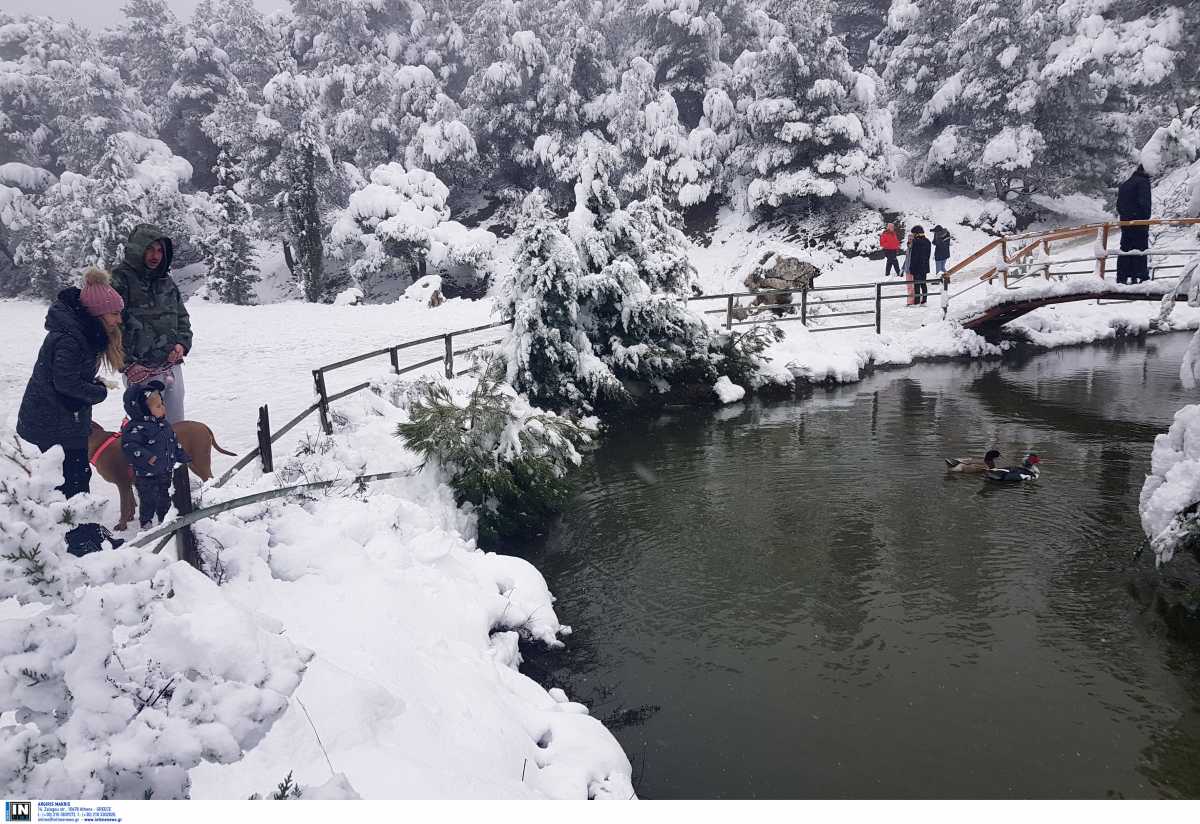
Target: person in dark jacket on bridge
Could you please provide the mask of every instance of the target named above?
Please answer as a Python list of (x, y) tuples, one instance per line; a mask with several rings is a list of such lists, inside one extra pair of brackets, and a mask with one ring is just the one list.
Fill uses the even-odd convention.
[(113, 272), (113, 284), (124, 300), (123, 331), (127, 364), (125, 375), (127, 385), (140, 384), (156, 379), (162, 381), (165, 387), (162, 396), (167, 409), (168, 420), (174, 423), (184, 418), (184, 385), (182, 363), (192, 347), (192, 327), (180, 291), (169, 274), (173, 256), (172, 240), (150, 224), (139, 224), (132, 231), (124, 247), (124, 261)]
[(934, 226), (932, 238), (933, 246), (933, 256), (935, 264), (935, 273), (940, 274), (945, 273), (950, 255), (951, 235), (941, 224)]
[(85, 274), (83, 288), (68, 288), (61, 291), (47, 313), (45, 327), (47, 331), (19, 408), (17, 426), (18, 435), (44, 452), (59, 445), (64, 451), (63, 469), (64, 483), (58, 488), (67, 498), (90, 491), (90, 469), (87, 443), (91, 428), (91, 409), (107, 397), (107, 389), (97, 376), (102, 363), (115, 372), (122, 368), (121, 312), (124, 303), (109, 283), (109, 273), (93, 268)]
[(914, 286), (914, 305), (923, 305), (927, 303), (928, 290), (927, 283), (927, 277), (930, 271), (931, 243), (924, 233), (923, 227), (918, 225), (913, 228), (908, 251), (908, 267)]
[[(1130, 177), (1119, 186), (1117, 198), (1117, 211), (1120, 221), (1139, 220), (1150, 220), (1152, 211), (1152, 197), (1150, 176), (1140, 163)], [(1119, 256), (1117, 263), (1117, 283), (1141, 283), (1149, 278), (1148, 257), (1139, 255)], [(1147, 250), (1149, 243), (1149, 226), (1144, 226), (1122, 227), (1120, 246), (1122, 252)]]

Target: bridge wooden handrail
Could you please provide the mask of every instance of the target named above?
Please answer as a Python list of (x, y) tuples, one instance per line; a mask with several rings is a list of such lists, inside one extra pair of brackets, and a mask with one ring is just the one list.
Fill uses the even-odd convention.
[[(949, 272), (947, 276), (961, 269), (965, 263), (972, 261), (999, 244), (1006, 248), (1008, 243), (1033, 240), (1011, 255), (1002, 255), (1005, 265), (1017, 263), (1030, 255), (1040, 243), (1048, 253), (1050, 242), (1081, 238), (1090, 235), (1098, 231), (1102, 232), (1105, 248), (1111, 230), (1125, 227), (1154, 226), (1162, 225), (1173, 226), (1185, 226), (1200, 225), (1200, 218), (1153, 218), (1145, 220), (1112, 221), (1087, 224), (1076, 227), (1051, 229), (1012, 235), (1006, 235), (988, 245)], [(979, 281), (990, 281), (996, 277), (999, 267), (994, 266), (979, 276)]]
[(1110, 221), (1085, 224), (1075, 227), (1050, 229), (1003, 236), (1003, 239), (1010, 242), (1042, 237), (1046, 235), (1061, 232), (1076, 232), (1080, 233), (1093, 232), (1101, 228), (1118, 229), (1124, 227), (1166, 225), (1177, 226), (1200, 225), (1200, 218), (1152, 218), (1145, 220)]

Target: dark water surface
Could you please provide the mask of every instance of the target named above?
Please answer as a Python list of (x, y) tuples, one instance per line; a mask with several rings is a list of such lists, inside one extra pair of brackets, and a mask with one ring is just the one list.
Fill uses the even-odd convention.
[[(1141, 538), (1136, 506), (1155, 434), (1167, 428), (1175, 410), (1191, 400), (1176, 376), (1187, 334), (979, 362), (919, 365), (792, 401), (677, 414), (613, 429), (583, 467), (579, 497), (546, 541), (530, 554), (556, 593), (559, 615), (577, 628), (566, 649), (527, 662), (536, 678), (565, 688), (613, 728), (634, 764), (638, 793), (645, 797), (1200, 797), (1200, 650), (1175, 638), (1126, 590), (1132, 574), (1121, 569)], [(1013, 464), (1031, 447), (1045, 459), (1037, 486), (999, 488), (943, 472), (942, 456), (979, 454), (994, 443)]]

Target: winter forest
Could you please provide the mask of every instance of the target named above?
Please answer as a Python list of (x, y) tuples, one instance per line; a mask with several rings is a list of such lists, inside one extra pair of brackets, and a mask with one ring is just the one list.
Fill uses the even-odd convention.
[(723, 207), (767, 216), (782, 210), (818, 211), (864, 186), (886, 187), (895, 177), (988, 193), (1011, 210), (989, 228), (1012, 228), (1036, 217), (1039, 197), (1110, 192), (1148, 140), (1157, 139), (1156, 162), (1188, 163), (1200, 143), (1200, 8), (1195, 3), (1070, 0), (1061, 2), (676, 0), (483, 0), (293, 0), (291, 11), (264, 16), (247, 0), (203, 0), (190, 20), (178, 19), (162, 0), (129, 0), (115, 26), (96, 32), (48, 18), (0, 16), (0, 294), (50, 297), (87, 264), (112, 265), (131, 226), (141, 221), (161, 225), (176, 239), (176, 266), (202, 263), (208, 299), (248, 303), (266, 259), (282, 257), (297, 297), (320, 303), (356, 286), (371, 300), (393, 296), (414, 278), (433, 270), (468, 284), (487, 281), (496, 237), (565, 216), (577, 203), (582, 180), (605, 209), (641, 216), (660, 243)]

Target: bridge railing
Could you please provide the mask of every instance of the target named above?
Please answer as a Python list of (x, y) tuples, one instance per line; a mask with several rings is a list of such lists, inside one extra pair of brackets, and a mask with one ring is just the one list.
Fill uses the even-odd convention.
[[(751, 326), (767, 322), (781, 322), (798, 321), (812, 332), (827, 332), (866, 328), (874, 328), (877, 333), (882, 331), (884, 301), (908, 299), (907, 290), (915, 284), (905, 280), (889, 280), (806, 288), (774, 289), (695, 296), (688, 299), (689, 304), (710, 301), (724, 302), (723, 308), (701, 310), (702, 315), (723, 315), (721, 323), (728, 331), (738, 326)], [(924, 281), (929, 297), (941, 295), (946, 287), (940, 275), (935, 275)], [(743, 305), (738, 302), (742, 298), (767, 299), (786, 295), (790, 302)], [(849, 310), (834, 308), (849, 305)], [(848, 323), (843, 322), (851, 319), (861, 319)], [(859, 322), (868, 317), (872, 320)], [(869, 303), (869, 308), (860, 308)]]
[[(1100, 266), (1097, 274), (1102, 278), (1106, 276), (1106, 258), (1134, 254), (1145, 254), (1138, 252), (1109, 252), (1109, 243), (1114, 230), (1135, 227), (1180, 227), (1200, 225), (1200, 218), (1157, 218), (1146, 220), (1116, 221), (1086, 224), (1081, 226), (1037, 231), (1003, 236), (989, 243), (970, 257), (951, 268), (946, 274), (951, 278), (967, 266), (990, 252), (998, 250), (1000, 259), (997, 263), (981, 274), (978, 279), (989, 281), (1006, 273), (1008, 268), (1040, 252), (1044, 256), (1050, 254), (1052, 245), (1094, 237), (1103, 254), (1094, 256), (1091, 260), (1100, 260)], [(1166, 254), (1150, 249), (1149, 254)]]

